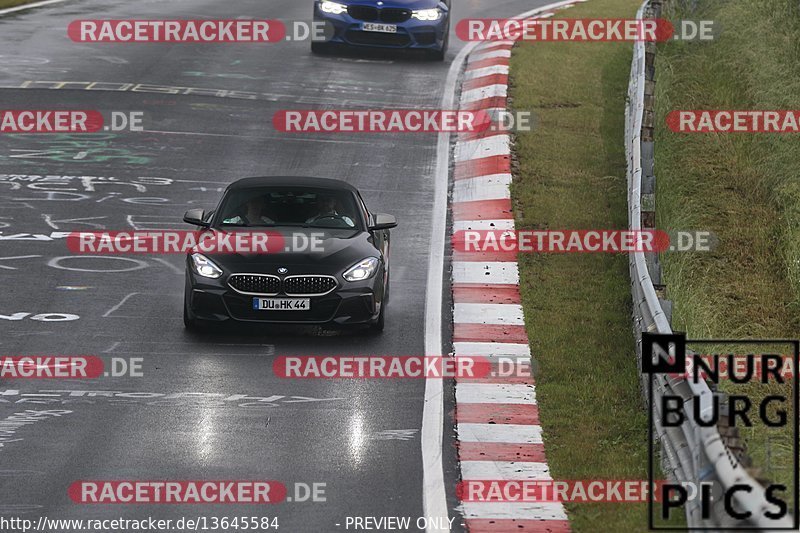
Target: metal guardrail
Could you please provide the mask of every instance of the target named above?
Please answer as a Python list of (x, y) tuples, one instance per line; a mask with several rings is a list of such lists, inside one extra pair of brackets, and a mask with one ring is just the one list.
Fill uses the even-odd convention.
[[(699, 497), (689, 501), (685, 507), (688, 526), (724, 530), (729, 527), (792, 528), (791, 519), (778, 521), (765, 518), (764, 512), (775, 508), (765, 499), (765, 488), (753, 478), (734, 452), (728, 449), (717, 426), (701, 427), (693, 419), (694, 402), (699, 402), (700, 415), (705, 421), (710, 419), (714, 394), (705, 381), (697, 382), (664, 374), (653, 374), (654, 400), (666, 394), (680, 396), (684, 399), (685, 422), (679, 427), (663, 427), (657, 422), (660, 418), (660, 401), (654, 401), (654, 433), (661, 446), (661, 459), (664, 472), (673, 482), (693, 483), (696, 488), (702, 483), (712, 483), (713, 504), (709, 519), (702, 517)], [(634, 50), (625, 116), (625, 139), (627, 163), (629, 230), (651, 229), (655, 224), (655, 183), (653, 149), (655, 58), (655, 44), (639, 41), (634, 43)], [(672, 334), (670, 323), (671, 303), (662, 299), (661, 273), (657, 254), (630, 253), (630, 264), (637, 357), (641, 368), (642, 347), (641, 332)], [(734, 499), (737, 510), (752, 512), (748, 521), (736, 520), (725, 511), (723, 501), (724, 491), (734, 485), (747, 485), (753, 490), (749, 493), (737, 492)], [(662, 0), (645, 0), (637, 13), (637, 19), (659, 17)], [(642, 390), (647, 391), (650, 376), (641, 375)]]

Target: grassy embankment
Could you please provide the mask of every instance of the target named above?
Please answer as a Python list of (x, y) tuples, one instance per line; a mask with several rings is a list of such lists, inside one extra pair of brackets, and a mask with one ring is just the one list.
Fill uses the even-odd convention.
[(33, 2), (39, 0), (0, 0), (0, 9), (13, 7), (24, 4)]
[[(696, 13), (665, 13), (670, 17), (714, 20), (722, 30), (714, 41), (690, 43), (670, 42), (660, 46), (657, 58), (657, 111), (656, 158), (658, 226), (663, 229), (711, 230), (719, 238), (719, 246), (711, 253), (669, 254), (664, 257), (668, 295), (675, 303), (674, 329), (686, 331), (691, 338), (800, 338), (800, 178), (798, 171), (800, 144), (797, 134), (678, 134), (663, 126), (668, 111), (684, 109), (800, 109), (800, 5), (794, 0), (710, 0)], [(788, 483), (792, 477), (791, 423), (784, 431), (757, 427), (740, 429), (756, 465), (762, 468), (767, 478)], [(751, 386), (748, 393), (755, 401), (777, 387)], [(751, 345), (743, 349), (753, 352), (758, 349)]]
[[(640, 392), (633, 337), (627, 256), (603, 254), (520, 255), (521, 288), (527, 327), (538, 371), (537, 393), (551, 473), (555, 479), (647, 479), (647, 417)], [(511, 94), (514, 110), (531, 110), (539, 117), (535, 131), (517, 134), (515, 151), (519, 163), (512, 192), (518, 229), (621, 229), (627, 226), (624, 138), (624, 110), (632, 53), (632, 43), (536, 43), (520, 43), (514, 50), (511, 63)], [(575, 531), (644, 531), (647, 526), (646, 504), (569, 504), (568, 512)], [(640, 0), (593, 0), (561, 12), (557, 16), (580, 18), (633, 18)]]

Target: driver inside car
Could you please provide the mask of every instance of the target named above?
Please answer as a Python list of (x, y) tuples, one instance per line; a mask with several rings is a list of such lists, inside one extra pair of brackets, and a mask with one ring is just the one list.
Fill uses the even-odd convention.
[(239, 214), (232, 218), (223, 221), (227, 224), (245, 224), (251, 226), (265, 224), (272, 225), (276, 222), (269, 217), (262, 214), (264, 210), (264, 202), (259, 198), (250, 198), (240, 206), (238, 210)]
[(355, 223), (349, 216), (339, 213), (336, 208), (337, 204), (336, 198), (329, 196), (321, 196), (317, 202), (319, 210), (318, 214), (306, 220), (306, 224), (313, 224), (326, 219), (335, 219), (343, 221), (348, 227), (355, 227)]

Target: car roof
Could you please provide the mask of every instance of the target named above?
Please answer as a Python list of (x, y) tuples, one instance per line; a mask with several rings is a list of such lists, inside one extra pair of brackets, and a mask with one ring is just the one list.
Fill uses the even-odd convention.
[(228, 186), (228, 190), (241, 190), (246, 189), (272, 186), (283, 187), (310, 187), (328, 189), (346, 190), (355, 193), (359, 192), (355, 187), (344, 181), (336, 179), (312, 177), (300, 176), (268, 176), (266, 177), (251, 177), (238, 180)]

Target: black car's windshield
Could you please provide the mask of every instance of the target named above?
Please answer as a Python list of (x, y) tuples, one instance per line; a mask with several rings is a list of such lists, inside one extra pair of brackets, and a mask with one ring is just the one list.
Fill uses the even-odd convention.
[(346, 190), (322, 189), (307, 187), (258, 187), (229, 191), (223, 201), (216, 218), (216, 225), (221, 228), (291, 226), (334, 229), (357, 229), (363, 225), (352, 193)]

